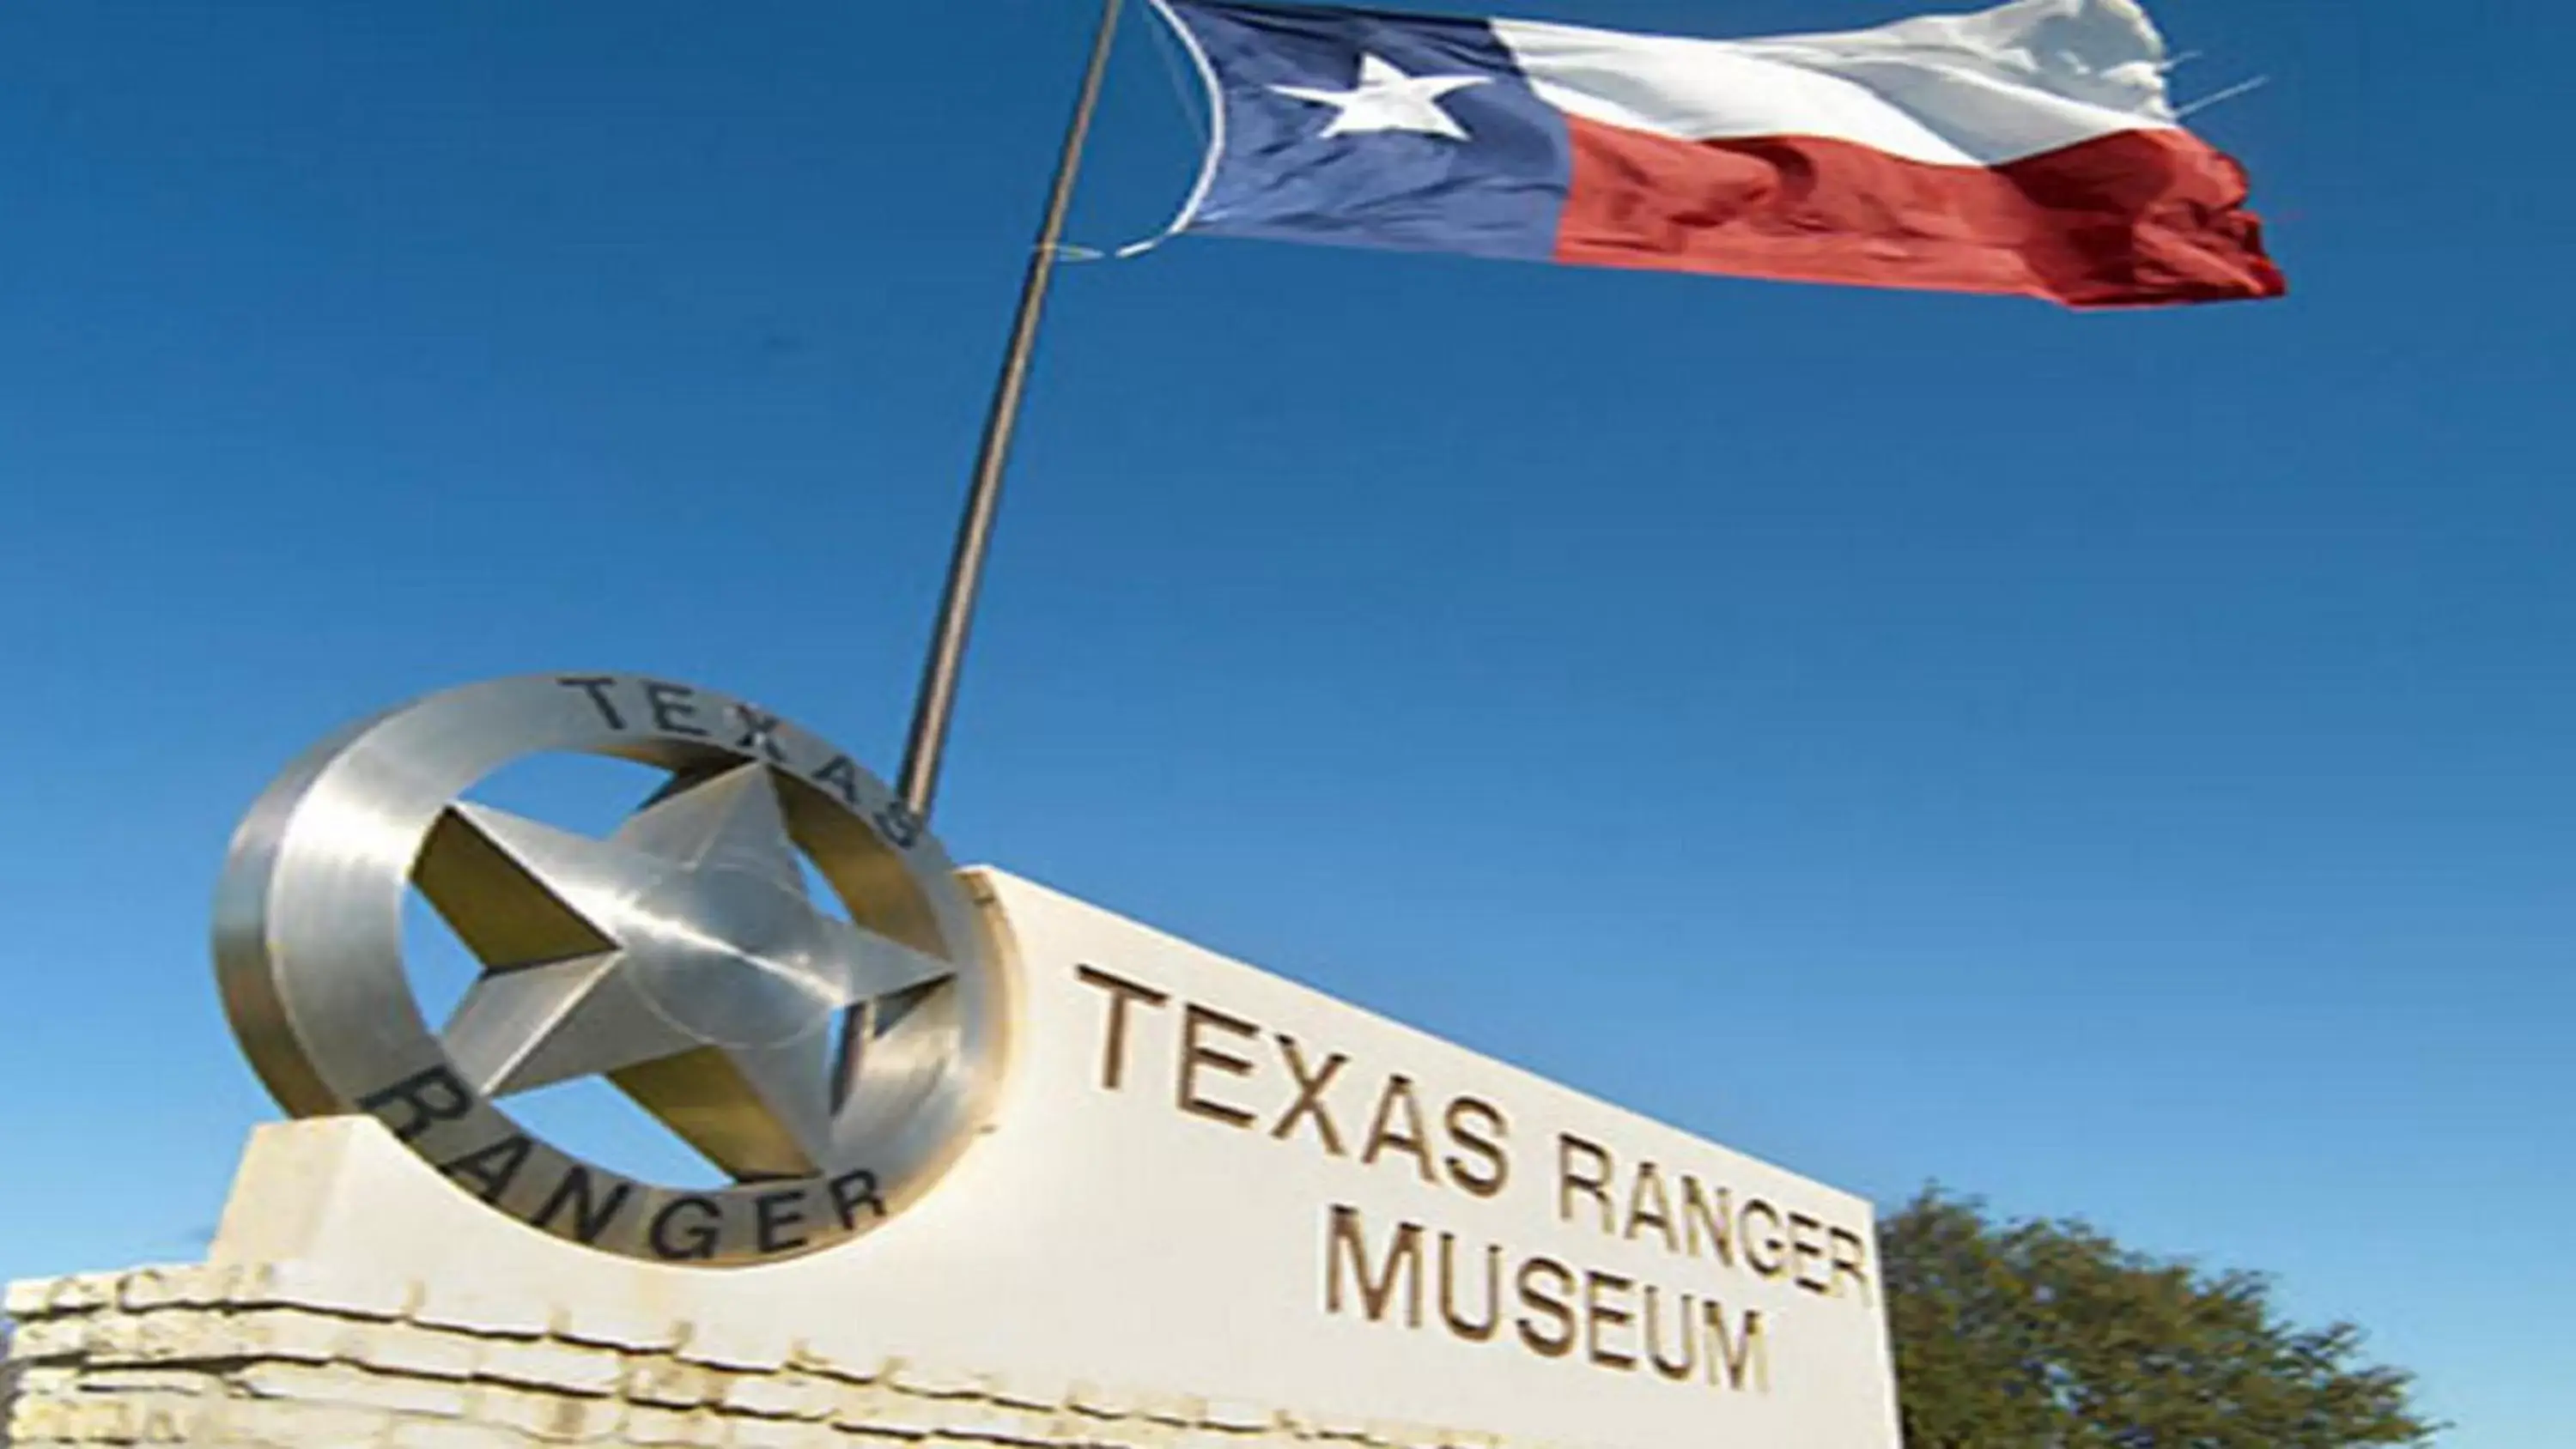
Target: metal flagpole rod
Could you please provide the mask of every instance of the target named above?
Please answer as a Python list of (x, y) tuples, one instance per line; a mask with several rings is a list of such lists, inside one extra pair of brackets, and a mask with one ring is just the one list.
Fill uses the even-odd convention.
[(926, 821), (931, 813), (969, 635), (1013, 436), (1026, 389), (1039, 329), (1090, 127), (1096, 111), (1124, 0), (1105, 0), (1080, 94), (1064, 141), (1035, 250), (1029, 262), (1008, 347), (986, 423), (965, 509), (959, 526), (936, 628), (919, 687), (897, 791), (916, 819)]

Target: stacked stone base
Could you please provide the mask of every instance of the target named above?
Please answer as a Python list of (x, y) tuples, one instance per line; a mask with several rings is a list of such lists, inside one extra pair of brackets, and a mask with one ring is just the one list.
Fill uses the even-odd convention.
[(1052, 1449), (1318, 1449), (1321, 1445), (1419, 1449), (1499, 1449), (1492, 1438), (1320, 1421), (1260, 1406), (1067, 1386), (1039, 1390), (893, 1360), (859, 1365), (828, 1360), (803, 1343), (766, 1341), (758, 1325), (517, 1315), (418, 1285), (377, 1298), (313, 1280), (289, 1267), (254, 1264), (143, 1270), (13, 1284), (5, 1302), (14, 1329), (0, 1377), (0, 1445), (23, 1449), (102, 1444), (176, 1444), (222, 1449), (515, 1449), (519, 1446), (737, 1446), (741, 1449), (822, 1449), (826, 1446), (1048, 1446)]

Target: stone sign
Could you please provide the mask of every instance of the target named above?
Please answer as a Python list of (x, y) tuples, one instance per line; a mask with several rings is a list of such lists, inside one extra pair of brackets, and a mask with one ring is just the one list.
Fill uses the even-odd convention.
[[(207, 1265), (14, 1286), (15, 1443), (152, 1438), (200, 1443), (840, 1443), (853, 1434), (1055, 1444), (1168, 1444), (1175, 1431), (1235, 1439), (1667, 1449), (1897, 1449), (1900, 1437), (1869, 1204), (1007, 874), (951, 869), (935, 841), (842, 753), (749, 703), (660, 680), (561, 675), (477, 685), (389, 713), (330, 740), (279, 780), (237, 840), (218, 931), (226, 1001), (264, 1078), (301, 1120), (256, 1135)], [(518, 1090), (602, 1074), (734, 1180), (715, 1190), (634, 1180), (536, 1139), (502, 1105)], [(498, 764), (532, 749), (598, 750), (662, 767), (670, 779), (623, 827), (596, 840), (472, 803), (465, 792)], [(417, 887), (484, 968), (447, 1024), (432, 1031), (407, 991), (398, 913)]]

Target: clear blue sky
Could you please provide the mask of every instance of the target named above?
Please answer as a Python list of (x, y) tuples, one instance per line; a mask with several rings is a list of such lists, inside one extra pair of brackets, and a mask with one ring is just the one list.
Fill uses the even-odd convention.
[[(2252, 166), (2296, 295), (2277, 305), (2149, 315), (1206, 241), (1066, 275), (1013, 483), (940, 826), (957, 855), (1001, 864), (1886, 1202), (1935, 1176), (2019, 1214), (2086, 1214), (2139, 1246), (2278, 1272), (2299, 1315), (2360, 1319), (2470, 1449), (2576, 1444), (2568, 1038), (2576, 1020), (2576, 508), (2565, 437), (2576, 315), (2562, 76), (2576, 15), (2562, 6), (2163, 0), (2187, 95), (2267, 72), (2277, 82), (2202, 119)], [(284, 760), (340, 720), (434, 686), (534, 668), (647, 669), (759, 696), (891, 768), (956, 501), (1091, 7), (1085, 0), (685, 4), (661, 0), (15, 0), (0, 7), (0, 821), (0, 1277), (192, 1256), (263, 1097), (223, 1029), (203, 945), (208, 894), (234, 818)], [(1159, 225), (1195, 159), (1189, 116), (1143, 26), (1121, 53), (1077, 233), (1117, 243)], [(1555, 0), (1552, 18), (1703, 34), (1822, 28), (1894, 19), (1902, 0)]]

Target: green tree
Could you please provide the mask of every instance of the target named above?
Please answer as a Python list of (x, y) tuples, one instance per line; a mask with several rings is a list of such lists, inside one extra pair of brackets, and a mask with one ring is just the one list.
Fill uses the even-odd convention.
[(1907, 1449), (2351, 1449), (2429, 1445), (2437, 1427), (2413, 1413), (2407, 1372), (2358, 1362), (2363, 1335), (2350, 1323), (2304, 1331), (2277, 1318), (2264, 1277), (2236, 1272), (2215, 1274), (2136, 1253), (2080, 1222), (1998, 1222), (1980, 1204), (1929, 1189), (1881, 1225), (1881, 1245)]

